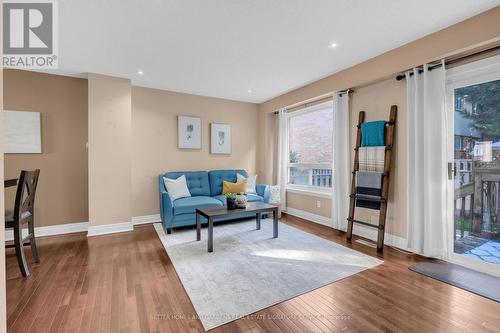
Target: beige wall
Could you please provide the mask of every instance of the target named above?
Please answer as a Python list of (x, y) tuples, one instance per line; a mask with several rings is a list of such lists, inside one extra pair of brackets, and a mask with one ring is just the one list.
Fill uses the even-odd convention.
[[(367, 111), (367, 120), (387, 118), (391, 104), (397, 104), (399, 109), (393, 177), (391, 185), (387, 221), (387, 232), (402, 237), (406, 236), (406, 204), (405, 191), (406, 183), (404, 147), (406, 141), (405, 130), (405, 81), (397, 82), (394, 78), (395, 74), (415, 66), (484, 45), (500, 41), (500, 6), (462, 22), (393, 50), (362, 63), (265, 102), (259, 106), (259, 123), (261, 131), (259, 139), (258, 175), (269, 183), (274, 183), (276, 175), (276, 160), (270, 160), (269, 156), (274, 156), (274, 151), (276, 139), (275, 118), (271, 113), (278, 108), (289, 106), (329, 94), (334, 91), (354, 87), (356, 92), (351, 97), (350, 111), (351, 131), (350, 146), (354, 146), (356, 115), (361, 110)], [(290, 203), (292, 207), (320, 215), (319, 211), (310, 205), (310, 199), (298, 198), (294, 198)], [(376, 216), (368, 210), (359, 209), (357, 217), (376, 223)]]
[[(332, 203), (331, 199), (312, 195), (305, 195), (294, 192), (287, 192), (286, 197), (286, 204), (288, 208), (293, 208), (310, 213), (321, 216), (331, 218), (331, 213)], [(318, 201), (320, 206), (318, 208)]]
[[(132, 129), (133, 133), (132, 154), (132, 188), (133, 216), (151, 215), (159, 213), (158, 185), (158, 174), (168, 171), (227, 169), (244, 168), (250, 173), (255, 173), (257, 160), (257, 138), (259, 134), (258, 121), (258, 108), (256, 104), (219, 99), (138, 87), (132, 87)], [(202, 150), (181, 150), (177, 148), (177, 115), (196, 116), (202, 118)], [(211, 122), (227, 123), (232, 125), (232, 152), (231, 156), (210, 154), (210, 136), (209, 126)]]
[[(41, 113), (42, 139), (42, 154), (5, 154), (5, 178), (18, 178), (21, 169), (34, 169), (39, 168), (41, 172), (37, 192), (35, 222), (36, 226), (45, 226), (76, 222), (88, 222), (88, 202), (87, 153), (86, 149), (87, 135), (87, 80), (18, 70), (4, 70), (4, 106), (6, 110), (19, 111), (36, 111)], [(13, 207), (15, 195), (15, 186), (6, 190), (6, 207)]]
[(125, 223), (131, 221), (132, 214), (131, 201), (131, 140), (132, 136), (131, 125), (131, 85), (129, 80), (93, 74), (89, 74), (88, 81), (88, 137), (89, 145), (88, 154), (89, 176), (89, 228), (105, 224)]

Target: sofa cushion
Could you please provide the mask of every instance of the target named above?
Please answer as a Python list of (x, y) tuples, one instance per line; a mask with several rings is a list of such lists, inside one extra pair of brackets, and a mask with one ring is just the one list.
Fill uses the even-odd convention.
[(210, 194), (212, 197), (217, 196), (222, 194), (223, 181), (226, 181), (234, 183), (237, 181), (237, 172), (246, 177), (248, 176), (246, 170), (214, 170), (208, 172), (208, 176), (210, 181)]
[(244, 180), (247, 182), (246, 191), (244, 192), (249, 193), (257, 193), (256, 188), (256, 183), (257, 175), (248, 175), (248, 177), (246, 177), (238, 173), (237, 174), (237, 181), (239, 182)]
[[(260, 196), (256, 194), (247, 194), (247, 202), (262, 202), (264, 201), (263, 197)], [(220, 195), (212, 197), (218, 200), (225, 206), (227, 205), (226, 201), (226, 197), (223, 195)]]
[(176, 179), (183, 175), (185, 176), (188, 188), (191, 196), (210, 196), (210, 187), (208, 177), (208, 173), (205, 171), (196, 171), (192, 172), (168, 172), (161, 176), (171, 179)]
[(233, 193), (245, 193), (246, 191), (246, 180), (245, 180), (238, 182), (234, 183), (226, 181), (223, 181), (223, 186), (222, 195)]
[(218, 207), (222, 206), (222, 202), (214, 198), (206, 196), (197, 196), (195, 197), (181, 198), (174, 201), (173, 204), (173, 209), (174, 215), (178, 215), (185, 214), (195, 213), (197, 208)]
[(223, 195), (217, 195), (219, 196), (214, 196), (213, 198), (221, 202), (223, 206), (226, 206), (227, 204), (226, 197)]
[(187, 186), (186, 177), (183, 175), (178, 178), (174, 180), (169, 178), (163, 177), (165, 187), (170, 196), (171, 200), (175, 200), (181, 198), (187, 197), (191, 197), (191, 195)]
[(256, 194), (248, 193), (247, 194), (247, 201), (250, 202), (262, 202), (264, 201), (263, 197), (260, 196)]

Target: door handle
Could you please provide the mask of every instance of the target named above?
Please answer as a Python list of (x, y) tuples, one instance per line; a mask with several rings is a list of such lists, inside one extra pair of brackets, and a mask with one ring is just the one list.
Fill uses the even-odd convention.
[(454, 163), (450, 162), (448, 164), (448, 179), (451, 180), (453, 179), (454, 173)]

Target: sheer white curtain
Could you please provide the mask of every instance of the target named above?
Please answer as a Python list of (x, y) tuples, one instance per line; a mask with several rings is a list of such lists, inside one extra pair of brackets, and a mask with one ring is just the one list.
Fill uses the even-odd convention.
[(445, 70), (443, 66), (429, 70), (429, 65), (423, 65), (423, 74), (417, 69), (406, 73), (407, 89), (407, 130), (408, 134), (407, 149), (407, 198), (408, 248), (412, 251), (430, 257), (442, 257), (448, 252), (447, 217), (447, 194), (448, 179), (447, 170), (448, 142), (447, 135), (447, 121), (445, 97)]
[(349, 119), (349, 97), (348, 93), (335, 93), (333, 97), (333, 172), (332, 187), (333, 191), (332, 206), (332, 213), (333, 227), (340, 230), (346, 230), (349, 205), (350, 182), (351, 176), (350, 168)]
[(277, 161), (277, 183), (280, 187), (280, 193), (281, 209), (286, 210), (286, 193), (287, 175), (288, 171), (287, 166), (289, 158), (288, 153), (288, 122), (287, 113), (286, 109), (282, 108), (283, 109), (278, 110), (278, 126), (277, 130), (278, 134)]

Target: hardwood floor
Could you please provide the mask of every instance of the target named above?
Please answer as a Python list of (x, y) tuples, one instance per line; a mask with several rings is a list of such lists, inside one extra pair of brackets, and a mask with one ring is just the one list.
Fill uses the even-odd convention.
[[(139, 226), (132, 232), (89, 238), (83, 233), (42, 238), (37, 239), (41, 260), (41, 265), (35, 265), (27, 252), (32, 277), (22, 279), (13, 250), (7, 249), (7, 318), (8, 332), (204, 332), (203, 328), (189, 299), (177, 275), (152, 226)], [(377, 256), (384, 260), (384, 264), (256, 313), (248, 318), (240, 319), (210, 331), (215, 333), (244, 332), (451, 332), (461, 331), (480, 332), (500, 332), (500, 304), (410, 271), (408, 266), (422, 259), (418, 256), (408, 255), (387, 247), (384, 254)], [(377, 257), (375, 250), (357, 243), (347, 244), (343, 233), (290, 216), (285, 216), (281, 221), (322, 237)]]

